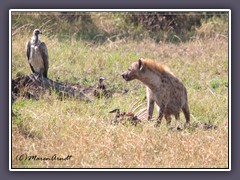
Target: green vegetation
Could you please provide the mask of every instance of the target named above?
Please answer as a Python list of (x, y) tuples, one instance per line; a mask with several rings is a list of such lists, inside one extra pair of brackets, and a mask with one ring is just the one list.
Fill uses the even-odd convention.
[[(18, 13), (14, 12), (12, 16), (12, 78), (14, 79), (20, 74), (28, 75), (31, 71), (26, 58), (25, 44), (32, 35), (32, 31), (36, 28), (40, 28), (43, 33), (39, 38), (47, 44), (49, 55), (49, 78), (56, 81), (64, 82), (79, 83), (87, 87), (95, 85), (101, 75), (105, 78), (105, 83), (109, 89), (114, 89), (118, 92), (111, 98), (100, 98), (88, 103), (68, 98), (60, 100), (56, 94), (45, 95), (39, 100), (31, 100), (20, 97), (12, 105), (12, 163), (14, 168), (56, 168), (61, 167), (88, 168), (148, 168), (228, 168), (228, 129), (226, 125), (228, 118), (228, 14), (184, 14), (172, 16), (166, 15), (170, 20), (159, 21), (165, 24), (164, 28), (154, 29), (154, 25), (159, 24), (154, 15), (149, 16), (150, 27), (145, 25), (146, 20), (140, 14), (95, 12), (91, 13)], [(118, 108), (122, 111), (127, 111), (131, 102), (145, 98), (145, 87), (138, 81), (125, 82), (121, 77), (121, 73), (126, 70), (131, 63), (141, 57), (151, 58), (167, 65), (176, 76), (183, 81), (188, 91), (188, 97), (192, 123), (211, 123), (217, 125), (216, 129), (205, 130), (200, 128), (177, 131), (169, 131), (164, 120), (160, 128), (154, 128), (154, 122), (144, 122), (136, 126), (128, 125), (110, 125), (115, 114), (108, 114), (113, 109)], [(15, 157), (23, 153), (44, 157), (48, 157), (56, 154), (60, 156), (72, 155), (74, 157), (69, 161), (17, 161)], [(182, 112), (180, 125), (185, 122)], [(168, 23), (172, 21), (177, 22), (179, 26)], [(125, 95), (121, 93), (124, 89), (129, 90)], [(176, 122), (174, 118), (171, 125), (175, 126)], [(185, 23), (188, 18), (190, 25)], [(155, 107), (155, 117), (157, 112)]]

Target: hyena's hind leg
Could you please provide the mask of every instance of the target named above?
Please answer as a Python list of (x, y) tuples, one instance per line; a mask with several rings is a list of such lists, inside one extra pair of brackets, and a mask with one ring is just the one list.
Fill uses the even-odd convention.
[(171, 122), (171, 115), (166, 113), (164, 117), (165, 117), (167, 124), (167, 126), (170, 126)]
[(190, 114), (189, 109), (187, 101), (182, 108), (186, 121), (186, 125), (189, 125), (190, 123)]
[(180, 119), (180, 113), (176, 113), (178, 114), (175, 114), (175, 118), (178, 122)]
[(180, 112), (179, 112), (175, 114), (176, 123), (176, 127), (179, 127), (180, 123)]

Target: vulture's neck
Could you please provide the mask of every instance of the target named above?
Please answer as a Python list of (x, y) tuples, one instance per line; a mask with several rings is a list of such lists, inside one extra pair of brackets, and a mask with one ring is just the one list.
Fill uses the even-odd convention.
[(33, 35), (32, 40), (33, 44), (37, 44), (39, 39), (38, 40), (38, 35)]

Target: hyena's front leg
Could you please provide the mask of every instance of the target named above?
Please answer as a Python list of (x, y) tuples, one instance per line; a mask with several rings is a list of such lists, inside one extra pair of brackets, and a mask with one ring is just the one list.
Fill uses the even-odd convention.
[(157, 124), (156, 125), (157, 127), (161, 125), (161, 123), (164, 113), (165, 107), (162, 103), (159, 107), (159, 114), (157, 120)]
[(148, 120), (151, 120), (152, 118), (154, 107), (154, 100), (150, 99), (148, 99)]
[(148, 107), (147, 105), (148, 111), (148, 120), (152, 119), (152, 118), (154, 107), (153, 92), (152, 94), (151, 88), (150, 90), (147, 86), (146, 89), (146, 94), (148, 101)]

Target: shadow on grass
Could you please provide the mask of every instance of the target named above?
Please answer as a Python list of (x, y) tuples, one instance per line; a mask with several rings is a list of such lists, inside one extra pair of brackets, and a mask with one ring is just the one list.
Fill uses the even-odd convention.
[[(52, 36), (56, 37), (60, 40), (70, 40), (72, 39), (88, 41), (94, 44), (102, 44), (107, 41), (114, 42), (118, 40), (122, 40), (126, 41), (131, 40), (140, 41), (143, 39), (148, 38), (152, 39), (157, 43), (161, 42), (182, 43), (191, 40), (195, 35), (199, 27), (205, 22), (212, 22), (210, 23), (219, 22), (217, 18), (222, 20), (223, 22), (227, 23), (228, 19), (228, 12), (184, 12), (186, 13), (178, 12), (173, 13), (171, 12), (104, 12), (108, 16), (102, 19), (103, 12), (14, 12), (12, 15), (12, 26), (13, 34), (21, 33), (23, 31), (30, 33), (32, 33), (35, 28), (39, 28), (46, 32), (46, 35), (50, 37)], [(206, 31), (212, 30), (217, 31), (214, 26), (213, 29), (207, 29)], [(111, 27), (108, 29), (104, 28), (107, 24)], [(111, 21), (110, 26), (108, 23)]]

